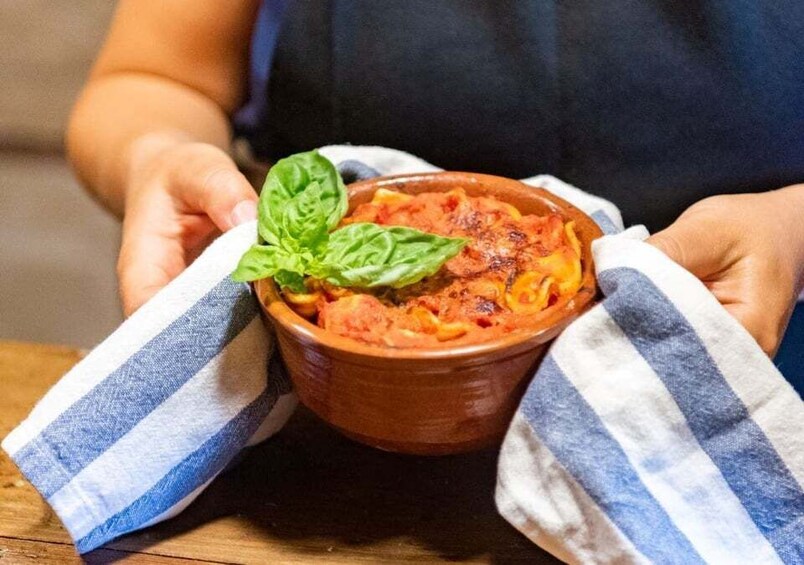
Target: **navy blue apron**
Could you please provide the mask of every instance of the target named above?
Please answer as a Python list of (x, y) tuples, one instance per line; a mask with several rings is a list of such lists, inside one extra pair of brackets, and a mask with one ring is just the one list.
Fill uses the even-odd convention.
[(520, 177), (546, 172), (613, 201), (623, 212), (626, 224), (645, 223), (653, 232), (669, 224), (689, 205), (709, 195), (768, 190), (804, 181), (804, 3), (800, 0), (704, 0), (536, 1), (411, 0), (399, 1), (353, 0), (267, 0), (255, 31), (251, 100), (236, 122), (238, 133), (248, 138), (257, 156), (269, 161), (317, 146), (341, 142), (387, 146), (406, 150), (442, 167)]

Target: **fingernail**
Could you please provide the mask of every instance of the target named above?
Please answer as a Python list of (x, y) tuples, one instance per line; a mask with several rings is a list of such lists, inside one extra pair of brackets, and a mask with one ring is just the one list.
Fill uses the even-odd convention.
[(249, 221), (253, 220), (257, 218), (257, 205), (255, 201), (245, 200), (238, 203), (234, 208), (231, 215), (232, 225), (236, 226)]

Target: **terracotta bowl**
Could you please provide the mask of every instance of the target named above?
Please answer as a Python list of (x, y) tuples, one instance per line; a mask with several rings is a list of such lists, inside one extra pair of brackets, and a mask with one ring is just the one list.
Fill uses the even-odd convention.
[(595, 301), (596, 291), (590, 244), (602, 234), (595, 222), (577, 208), (546, 191), (510, 179), (473, 173), (446, 172), (371, 179), (349, 185), (350, 209), (369, 201), (379, 187), (410, 193), (443, 192), (460, 186), (470, 195), (492, 195), (517, 207), (524, 214), (558, 212), (567, 220), (574, 220), (582, 249), (583, 282), (578, 294), (545, 310), (537, 328), (478, 344), (434, 349), (392, 349), (364, 344), (323, 330), (295, 313), (283, 300), (271, 278), (254, 283), (265, 314), (275, 328), (279, 346), (301, 402), (327, 422), (354, 440), (382, 449), (405, 453), (436, 455), (470, 451), (500, 442), (528, 383), (552, 338)]

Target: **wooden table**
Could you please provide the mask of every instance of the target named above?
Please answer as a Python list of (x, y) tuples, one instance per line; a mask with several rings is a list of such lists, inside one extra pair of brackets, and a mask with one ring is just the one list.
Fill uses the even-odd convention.
[[(469, 455), (434, 458), (413, 457), (385, 453), (353, 443), (327, 427), (307, 411), (300, 409), (282, 432), (251, 452), (241, 464), (217, 479), (183, 514), (169, 521), (125, 537), (85, 556), (88, 563), (128, 560), (134, 563), (372, 563), (381, 562), (560, 563), (534, 546), (496, 514), (493, 502), (496, 456), (493, 450)], [(59, 520), (6, 456), (0, 453), (0, 564), (80, 562)], [(55, 381), (80, 359), (81, 353), (71, 348), (0, 341), (0, 437), (5, 437)]]

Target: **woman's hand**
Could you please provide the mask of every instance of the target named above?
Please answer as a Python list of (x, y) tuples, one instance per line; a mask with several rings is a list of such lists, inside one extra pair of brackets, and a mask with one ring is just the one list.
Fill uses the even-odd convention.
[(143, 140), (134, 146), (126, 192), (122, 242), (118, 265), (118, 275), (124, 312), (128, 316), (185, 269), (217, 235), (241, 223), (256, 218), (256, 193), (228, 155), (220, 149), (209, 144), (164, 142), (157, 138)]
[(120, 0), (106, 39), (72, 114), (67, 135), (68, 157), (82, 183), (102, 203), (117, 216), (125, 216), (121, 253), (118, 265), (121, 293), (126, 314), (130, 314), (161, 288), (180, 273), (217, 233), (253, 216), (256, 194), (225, 152), (231, 141), (231, 117), (242, 105), (248, 91), (250, 44), (260, 1), (254, 0), (221, 3), (209, 0)]
[(676, 262), (696, 276), (707, 286), (719, 301), (751, 334), (767, 354), (773, 355), (778, 348), (804, 280), (804, 185), (797, 185), (768, 193), (716, 196), (700, 201), (688, 209), (671, 226), (649, 238), (648, 242), (656, 246)]

